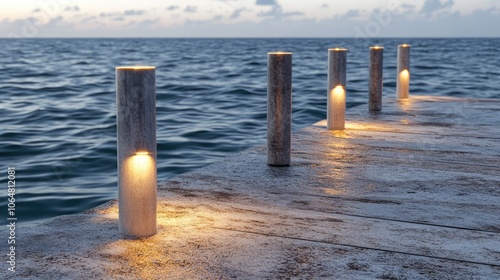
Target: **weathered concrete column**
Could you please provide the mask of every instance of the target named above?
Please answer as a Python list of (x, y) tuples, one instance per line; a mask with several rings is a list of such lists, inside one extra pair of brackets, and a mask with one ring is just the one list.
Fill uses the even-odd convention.
[(347, 53), (348, 49), (342, 48), (328, 49), (328, 69), (327, 114), (327, 130), (341, 130), (345, 129), (346, 94), (346, 75)]
[(156, 98), (155, 67), (144, 66), (136, 67), (116, 67), (117, 104), (117, 126), (118, 160), (119, 210), (119, 231), (124, 235), (132, 237), (145, 237), (154, 235), (157, 231), (157, 176), (156, 157), (157, 153), (156, 146)]
[(375, 46), (370, 48), (370, 58), (369, 81), (369, 111), (381, 111), (382, 107), (382, 102), (383, 80), (383, 55), (384, 47)]
[(406, 44), (398, 45), (398, 51), (397, 58), (398, 56), (397, 77), (397, 95), (398, 99), (405, 99), (409, 98), (410, 78), (410, 52), (411, 46)]
[(286, 52), (273, 52), (268, 54), (268, 85), (267, 96), (268, 100), (267, 105), (267, 131), (268, 153), (268, 164), (274, 166), (288, 166), (291, 162), (291, 142), (292, 120), (292, 53)]

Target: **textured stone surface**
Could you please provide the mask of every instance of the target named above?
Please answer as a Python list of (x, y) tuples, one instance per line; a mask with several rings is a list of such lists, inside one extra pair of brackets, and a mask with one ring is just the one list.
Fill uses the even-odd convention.
[[(327, 130), (343, 130), (345, 127), (346, 95), (346, 76), (347, 54), (347, 49), (337, 48), (328, 50), (328, 74), (327, 107)], [(335, 88), (340, 86), (343, 90), (343, 95), (338, 88), (336, 93)]]
[(406, 99), (409, 97), (410, 83), (410, 54), (411, 46), (406, 44), (402, 45), (399, 45), (398, 48), (397, 61), (398, 59), (397, 74), (397, 95), (398, 99)]
[(117, 148), (120, 212), (120, 232), (125, 235), (138, 237), (145, 236), (150, 236), (156, 233), (156, 208), (157, 186), (156, 161), (156, 98), (155, 67), (141, 67), (137, 70), (133, 67), (117, 67), (116, 72), (117, 102)]
[(383, 81), (383, 58), (384, 48), (376, 46), (370, 48), (370, 54), (369, 77), (369, 111), (382, 111), (382, 103)]
[(291, 124), (292, 116), (292, 53), (283, 53), (268, 53), (268, 80), (267, 103), (267, 122), (268, 164), (276, 166), (288, 166), (291, 162), (291, 134), (292, 128)]
[(62, 216), (33, 227), (18, 228), (18, 262), (15, 277), (6, 270), (0, 270), (0, 279), (205, 279), (500, 279), (500, 127), (500, 101), (412, 96), (407, 102), (395, 102), (388, 98), (382, 113), (370, 114), (363, 105), (349, 110), (345, 131), (328, 131), (324, 120), (293, 135), (293, 163), (288, 167), (267, 166), (266, 146), (250, 149), (198, 170), (171, 179), (159, 185), (158, 234), (149, 238), (135, 240), (121, 237), (118, 231), (117, 202), (113, 201), (79, 215)]

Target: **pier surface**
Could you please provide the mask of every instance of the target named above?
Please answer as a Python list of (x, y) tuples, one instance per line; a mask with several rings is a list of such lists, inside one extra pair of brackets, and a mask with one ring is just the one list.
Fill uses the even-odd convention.
[(325, 279), (500, 279), (500, 101), (456, 98), (414, 96), (407, 102), (385, 101), (383, 112), (369, 113), (366, 105), (347, 111), (346, 131), (326, 131), (325, 120), (302, 130), (293, 136), (292, 167), (268, 167), (265, 147), (252, 148), (201, 169), (171, 179), (159, 185), (158, 234), (150, 238), (135, 240), (122, 238), (118, 232), (117, 202), (113, 201), (79, 215), (60, 216), (37, 226), (18, 228), (16, 274), (2, 269), (0, 279)]

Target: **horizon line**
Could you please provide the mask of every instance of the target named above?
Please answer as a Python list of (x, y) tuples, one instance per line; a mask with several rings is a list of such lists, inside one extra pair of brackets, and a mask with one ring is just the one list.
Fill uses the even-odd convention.
[(204, 37), (203, 36), (195, 37), (185, 36), (187, 37), (167, 37), (169, 36), (161, 37), (157, 36), (145, 37), (118, 37), (111, 36), (107, 37), (103, 36), (99, 36), (97, 37), (0, 37), (0, 39), (356, 39), (365, 40), (388, 39), (500, 39), (500, 36), (496, 37), (492, 36), (475, 36), (453, 37), (446, 37), (432, 36), (400, 37), (396, 36), (384, 37), (360, 38), (356, 37), (347, 37), (341, 36), (337, 37), (333, 36), (329, 37), (276, 37), (271, 36), (253, 37), (222, 37), (216, 36), (212, 37), (208, 36)]

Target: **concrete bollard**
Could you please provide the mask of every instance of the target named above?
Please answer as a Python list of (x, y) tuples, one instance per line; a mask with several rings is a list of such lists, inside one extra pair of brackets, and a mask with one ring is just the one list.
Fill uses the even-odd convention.
[(130, 67), (116, 67), (117, 104), (117, 128), (118, 162), (119, 208), (119, 230), (122, 235), (133, 237), (148, 237), (157, 233), (157, 191), (156, 144), (156, 98), (155, 67), (144, 66)]
[(341, 130), (345, 129), (346, 94), (346, 75), (347, 53), (348, 49), (343, 48), (328, 49), (328, 88), (327, 95), (328, 93), (327, 102), (327, 130)]
[(370, 48), (370, 53), (369, 86), (369, 111), (381, 111), (382, 107), (382, 102), (383, 80), (383, 55), (384, 47), (375, 46)]
[(406, 44), (398, 45), (398, 51), (397, 58), (398, 56), (397, 77), (397, 99), (405, 99), (409, 98), (410, 78), (410, 52), (411, 46)]
[(268, 75), (267, 106), (267, 131), (268, 153), (268, 164), (272, 166), (287, 166), (291, 164), (291, 141), (292, 119), (292, 53), (288, 52), (272, 52), (268, 54)]

